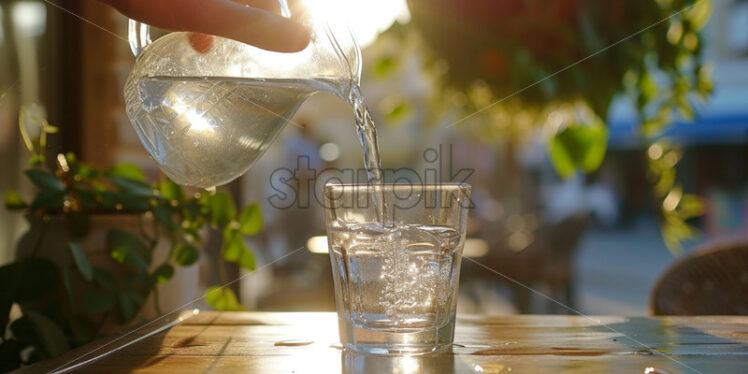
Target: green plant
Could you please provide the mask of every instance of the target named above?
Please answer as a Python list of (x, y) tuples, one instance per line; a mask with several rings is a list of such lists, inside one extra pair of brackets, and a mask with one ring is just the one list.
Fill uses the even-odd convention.
[[(158, 302), (158, 287), (171, 279), (177, 266), (191, 266), (199, 260), (205, 225), (223, 233), (219, 273), (225, 283), (224, 261), (235, 263), (248, 270), (255, 270), (254, 254), (244, 241), (244, 236), (257, 234), (262, 229), (262, 216), (258, 204), (250, 204), (238, 212), (231, 195), (223, 191), (188, 193), (172, 181), (164, 179), (154, 184), (147, 183), (143, 171), (133, 164), (119, 163), (104, 171), (97, 170), (80, 161), (71, 153), (57, 155), (51, 168), (45, 167), (46, 135), (58, 130), (23, 107), (18, 118), (21, 135), (31, 154), (31, 167), (24, 173), (38, 190), (31, 202), (26, 202), (17, 191), (5, 191), (5, 207), (10, 210), (25, 211), (34, 231), (31, 238), (19, 242), (18, 253), (26, 254), (0, 269), (0, 326), (7, 327), (9, 333), (0, 337), (0, 371), (60, 354), (99, 336), (101, 327), (110, 320), (124, 325), (134, 322), (149, 296), (153, 296), (155, 312), (161, 314)], [(106, 252), (109, 256), (105, 264), (93, 263), (80, 243), (89, 235), (94, 218), (101, 216), (137, 216), (138, 228), (135, 232), (115, 227), (106, 233)], [(227, 288), (211, 287), (205, 297), (206, 302), (218, 310), (242, 310), (232, 290)], [(53, 248), (45, 247), (44, 235), (52, 230), (63, 230), (69, 241)], [(154, 250), (166, 237), (170, 247), (168, 256), (162, 264), (152, 264)], [(70, 265), (50, 261), (56, 254), (49, 251), (63, 251), (59, 255), (73, 257)], [(23, 316), (11, 321), (9, 314), (14, 304), (20, 305)]]
[[(690, 120), (696, 116), (694, 102), (708, 98), (712, 91), (710, 68), (703, 58), (704, 42), (700, 33), (711, 17), (711, 0), (657, 0), (637, 1), (557, 0), (552, 2), (519, 0), (408, 0), (412, 20), (407, 26), (396, 25), (388, 32), (406, 43), (414, 39), (425, 46), (425, 67), (435, 79), (430, 113), (439, 116), (456, 112), (464, 114), (448, 126), (480, 139), (505, 139), (520, 143), (543, 127), (548, 137), (548, 151), (552, 164), (561, 177), (597, 170), (605, 158), (608, 136), (606, 121), (611, 103), (618, 96), (628, 96), (638, 115), (642, 149), (664, 148), (661, 135), (675, 119)], [(666, 160), (648, 156), (649, 175), (656, 186), (654, 196), (661, 212), (663, 238), (671, 251), (679, 251), (681, 241), (691, 238), (696, 232), (686, 221), (704, 209), (696, 196), (685, 194), (676, 182), (674, 153)], [(385, 72), (397, 64), (396, 56), (386, 56), (377, 63), (378, 71)], [(398, 109), (406, 104), (391, 106)]]

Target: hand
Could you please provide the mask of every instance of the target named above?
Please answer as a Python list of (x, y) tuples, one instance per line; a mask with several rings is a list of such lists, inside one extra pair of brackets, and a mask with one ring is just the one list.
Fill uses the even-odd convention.
[(110, 5), (126, 16), (147, 24), (173, 31), (189, 31), (220, 36), (240, 41), (264, 49), (281, 52), (294, 52), (302, 50), (309, 44), (310, 34), (302, 25), (279, 15), (280, 9), (278, 0), (105, 0), (99, 0)]

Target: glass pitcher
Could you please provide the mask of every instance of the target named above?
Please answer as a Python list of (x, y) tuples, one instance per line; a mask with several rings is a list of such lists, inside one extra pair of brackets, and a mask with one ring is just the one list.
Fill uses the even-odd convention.
[[(311, 42), (304, 50), (294, 53), (283, 53), (264, 50), (230, 39), (215, 37), (207, 48), (195, 48), (190, 42), (190, 32), (171, 32), (151, 42), (149, 26), (130, 19), (129, 39), (136, 63), (126, 82), (124, 94), (127, 114), (143, 145), (165, 174), (179, 184), (207, 188), (227, 183), (245, 173), (273, 142), (306, 98), (318, 91), (330, 91), (348, 102), (351, 91), (359, 84), (361, 68), (361, 50), (349, 29), (305, 8), (303, 4), (299, 9), (294, 8), (293, 19), (307, 27), (311, 33)], [(286, 0), (279, 0), (285, 17), (291, 16)]]

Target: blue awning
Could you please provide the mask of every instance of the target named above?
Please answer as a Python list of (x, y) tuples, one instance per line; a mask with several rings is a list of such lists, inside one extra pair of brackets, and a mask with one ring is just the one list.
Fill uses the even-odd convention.
[[(659, 137), (665, 137), (676, 143), (684, 145), (709, 144), (733, 144), (748, 143), (748, 87), (724, 87), (716, 92), (707, 102), (696, 105), (696, 116), (691, 122), (676, 118), (675, 122)], [(639, 122), (635, 115), (634, 107), (630, 100), (620, 99), (613, 103), (608, 120), (609, 136), (609, 147), (614, 148), (636, 148), (640, 147)]]

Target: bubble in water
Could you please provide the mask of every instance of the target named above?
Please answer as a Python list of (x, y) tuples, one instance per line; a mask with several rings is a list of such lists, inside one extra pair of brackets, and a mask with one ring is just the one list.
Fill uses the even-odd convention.
[(332, 221), (328, 233), (334, 275), (336, 279), (336, 298), (350, 317), (353, 325), (384, 328), (431, 328), (444, 326), (451, 319), (456, 302), (456, 284), (459, 271), (456, 265), (459, 241), (459, 236), (455, 229), (445, 227), (397, 224), (393, 227), (386, 227), (379, 223), (351, 223), (340, 221)]
[(436, 247), (433, 243), (418, 241), (413, 244), (411, 237), (403, 237), (401, 232), (398, 238), (386, 237), (382, 239), (388, 243), (381, 246), (384, 254), (384, 266), (382, 270), (382, 277), (386, 284), (380, 299), (385, 308), (385, 313), (391, 320), (401, 323), (416, 309), (430, 309), (440, 300), (434, 300), (439, 286), (439, 264), (432, 262), (428, 256), (418, 255), (413, 256), (410, 251), (417, 250), (417, 247)]

